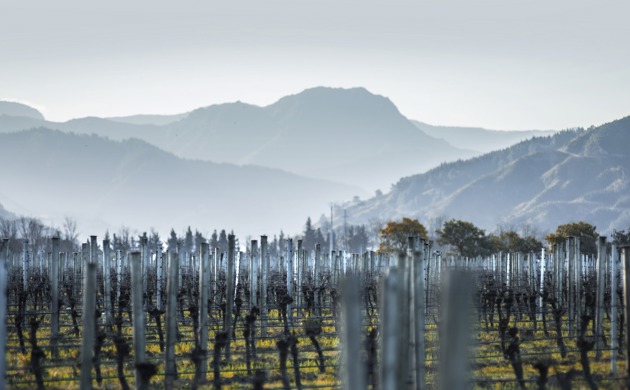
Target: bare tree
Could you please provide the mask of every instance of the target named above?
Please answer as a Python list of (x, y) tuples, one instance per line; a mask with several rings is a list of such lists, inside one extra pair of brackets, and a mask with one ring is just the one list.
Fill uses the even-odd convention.
[(125, 252), (131, 248), (133, 244), (133, 240), (132, 235), (128, 227), (122, 226), (119, 230), (118, 234), (113, 234), (113, 242), (114, 250), (120, 250)]
[(77, 221), (68, 216), (64, 217), (63, 230), (63, 239), (68, 245), (72, 247), (73, 250), (78, 249), (78, 236), (77, 225)]
[(22, 239), (27, 239), (29, 242), (31, 253), (34, 255), (44, 248), (46, 244), (46, 236), (50, 234), (50, 229), (45, 226), (39, 219), (27, 217), (20, 217), (17, 221), (17, 225), (19, 234)]
[(366, 226), (367, 230), (368, 240), (368, 246), (374, 248), (378, 248), (380, 243), (380, 233), (381, 229), (385, 226), (385, 223), (381, 220), (377, 218), (370, 218)]
[(64, 219), (63, 228), (63, 238), (66, 240), (73, 242), (77, 241), (78, 239), (77, 224), (76, 220), (75, 220), (68, 216), (67, 215)]
[(9, 250), (12, 252), (17, 252), (21, 250), (21, 244), (18, 240), (18, 228), (16, 220), (4, 219), (0, 218), (0, 238), (5, 238), (9, 239)]

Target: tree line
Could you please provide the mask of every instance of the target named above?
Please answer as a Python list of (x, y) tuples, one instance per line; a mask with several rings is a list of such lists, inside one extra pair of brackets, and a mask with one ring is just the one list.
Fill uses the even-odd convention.
[[(367, 250), (375, 250), (390, 253), (406, 249), (408, 237), (418, 236), (426, 240), (434, 240), (436, 244), (447, 247), (452, 254), (467, 257), (485, 256), (500, 252), (538, 253), (546, 245), (531, 231), (518, 232), (513, 228), (500, 228), (494, 233), (489, 233), (468, 221), (453, 219), (438, 223), (430, 237), (427, 229), (419, 220), (405, 217), (398, 221), (381, 222), (375, 219), (368, 224), (356, 225), (342, 224), (334, 228), (331, 238), (330, 224), (324, 217), (320, 218), (319, 226), (315, 226), (309, 216), (306, 221), (302, 233), (290, 236), (281, 231), (269, 239), (270, 256), (282, 256), (286, 250), (288, 239), (302, 240), (302, 249), (312, 252), (317, 244), (326, 252), (330, 246), (332, 237), (334, 250), (343, 250), (349, 253), (362, 253)], [(16, 253), (24, 249), (24, 240), (28, 240), (27, 248), (32, 255), (50, 252), (48, 237), (59, 237), (62, 251), (70, 252), (79, 250), (77, 222), (66, 216), (61, 228), (46, 226), (39, 218), (21, 217), (16, 219), (0, 219), (0, 237), (9, 239), (9, 248)], [(153, 228), (149, 233), (135, 234), (127, 227), (121, 227), (117, 233), (106, 232), (104, 238), (112, 242), (112, 249), (124, 252), (136, 247), (144, 239), (150, 251), (167, 250), (194, 254), (203, 242), (208, 242), (211, 251), (227, 252), (229, 234), (225, 229), (215, 230), (207, 236), (189, 226), (183, 234), (177, 234), (173, 228), (165, 242)], [(569, 236), (580, 237), (582, 254), (595, 255), (597, 251), (596, 244), (598, 233), (595, 226), (587, 222), (579, 221), (559, 225), (554, 232), (547, 234), (544, 238), (550, 250), (564, 243)], [(611, 245), (630, 245), (630, 227), (626, 230), (614, 230)], [(237, 238), (236, 247), (240, 246)], [(249, 238), (245, 244), (249, 245)]]
[[(487, 234), (484, 230), (476, 226), (471, 222), (462, 220), (452, 219), (443, 223), (441, 227), (436, 230), (438, 244), (448, 246), (453, 254), (465, 257), (487, 256), (494, 253), (503, 252), (539, 253), (545, 245), (533, 234), (520, 234), (513, 229), (501, 229), (496, 233)], [(551, 251), (558, 245), (562, 245), (570, 237), (579, 237), (581, 244), (580, 251), (584, 254), (594, 256), (597, 252), (597, 239), (599, 235), (594, 225), (583, 221), (578, 221), (559, 225), (554, 232), (548, 234), (544, 237)], [(379, 250), (387, 252), (406, 250), (408, 236), (418, 236), (429, 241), (427, 230), (417, 219), (404, 218), (400, 221), (390, 221), (381, 230), (381, 239)], [(626, 230), (614, 231), (612, 235), (612, 245), (630, 245), (630, 228)]]

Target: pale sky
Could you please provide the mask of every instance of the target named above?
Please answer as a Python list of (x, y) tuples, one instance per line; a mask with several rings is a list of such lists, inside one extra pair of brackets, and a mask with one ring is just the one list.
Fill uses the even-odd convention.
[(361, 86), (391, 99), (405, 116), (432, 124), (476, 126), (499, 129), (557, 129), (595, 125), (630, 115), (630, 1), (552, 0), (446, 0), (420, 1), (278, 0), (168, 1), (159, 0), (109, 1), (61, 0), (51, 1), (5, 0), (0, 6), (0, 99), (24, 102), (40, 109), (48, 119), (60, 121), (83, 116), (117, 116), (135, 114), (175, 114), (208, 105), (239, 100), (265, 106), (283, 96), (316, 86), (347, 87)]

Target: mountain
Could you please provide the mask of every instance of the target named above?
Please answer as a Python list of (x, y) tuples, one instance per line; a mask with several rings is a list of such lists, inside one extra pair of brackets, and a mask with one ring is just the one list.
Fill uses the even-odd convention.
[(387, 188), (401, 176), (423, 171), (444, 161), (472, 155), (471, 152), (454, 148), (446, 142), (429, 137), (417, 130), (388, 99), (372, 94), (361, 88), (348, 89), (314, 88), (295, 95), (285, 97), (270, 106), (260, 107), (239, 102), (213, 106), (193, 111), (184, 119), (169, 126), (169, 132), (147, 135), (150, 141), (181, 156), (242, 164), (252, 164), (283, 169), (302, 175), (358, 185), (368, 189)]
[(7, 101), (0, 101), (0, 116), (22, 117), (35, 119), (38, 120), (45, 120), (44, 116), (37, 110), (29, 106), (20, 103)]
[(0, 180), (3, 184), (0, 203), (7, 199), (20, 199), (20, 204), (27, 207), (30, 215), (41, 217), (45, 222), (59, 225), (66, 215), (77, 219), (84, 233), (103, 231), (108, 228), (114, 231), (124, 225), (134, 229), (148, 230), (152, 226), (164, 235), (172, 228), (180, 232), (188, 225), (196, 227), (202, 232), (220, 228), (233, 229), (240, 235), (273, 234), (281, 229), (300, 232), (308, 215), (318, 215), (327, 210), (331, 201), (341, 200), (360, 194), (359, 189), (326, 181), (305, 178), (279, 170), (252, 166), (240, 166), (182, 159), (140, 140), (111, 141), (94, 135), (79, 135), (41, 128), (21, 132), (0, 134), (0, 166), (12, 168), (0, 170)]
[(630, 155), (627, 147), (630, 143), (630, 116), (620, 120), (587, 130), (567, 130), (551, 136), (533, 138), (508, 148), (468, 160), (444, 164), (425, 173), (401, 179), (388, 194), (351, 205), (346, 209), (350, 223), (365, 222), (372, 218), (379, 218), (383, 220), (398, 219), (404, 216), (418, 217), (425, 221), (441, 217), (468, 220), (486, 229), (493, 229), (499, 224), (517, 225), (528, 224), (552, 231), (557, 225), (583, 219), (597, 226), (600, 233), (611, 233), (613, 229), (627, 229), (630, 225)]
[[(455, 148), (443, 141), (427, 136), (419, 131), (403, 116), (388, 98), (372, 94), (363, 88), (337, 89), (320, 87), (306, 90), (296, 95), (288, 96), (269, 106), (259, 107), (241, 103), (213, 106), (192, 112), (188, 117), (170, 126), (181, 140), (176, 154), (191, 156), (241, 164), (247, 163), (285, 169), (298, 174), (358, 185), (369, 190), (388, 188), (401, 176), (424, 171), (442, 162), (457, 158), (471, 156), (472, 152)], [(175, 141), (172, 136), (167, 143), (172, 145)]]
[(180, 120), (186, 117), (189, 113), (181, 113), (183, 114), (167, 115), (144, 115), (144, 114), (121, 117), (115, 117), (105, 118), (113, 121), (126, 123), (140, 125), (150, 125), (163, 126)]
[(485, 153), (506, 148), (522, 141), (535, 137), (551, 135), (556, 131), (545, 130), (505, 131), (471, 127), (460, 127), (438, 126), (431, 125), (418, 121), (412, 120), (412, 123), (429, 136), (444, 140), (458, 148), (467, 148), (481, 153)]
[(4, 207), (1, 202), (0, 205), (0, 220), (5, 219), (14, 219), (15, 217), (15, 215), (4, 208)]
[[(373, 94), (362, 88), (343, 89), (318, 87), (285, 97), (273, 104), (261, 107), (240, 102), (215, 105), (198, 109), (182, 115), (181, 119), (157, 126), (155, 119), (123, 119), (83, 118), (61, 123), (41, 122), (40, 126), (83, 134), (95, 134), (115, 140), (139, 138), (183, 158), (244, 165), (251, 164), (285, 170), (299, 175), (356, 185), (368, 190), (387, 189), (401, 177), (425, 171), (443, 162), (473, 156), (475, 152), (454, 147), (445, 141), (428, 136), (403, 116), (389, 99)], [(6, 123), (0, 117), (0, 133), (4, 132), (33, 127), (33, 123)]]
[(54, 127), (58, 125), (57, 124), (49, 122), (39, 119), (30, 117), (20, 116), (0, 115), (0, 133), (7, 133), (30, 129), (41, 126), (50, 125), (50, 127)]

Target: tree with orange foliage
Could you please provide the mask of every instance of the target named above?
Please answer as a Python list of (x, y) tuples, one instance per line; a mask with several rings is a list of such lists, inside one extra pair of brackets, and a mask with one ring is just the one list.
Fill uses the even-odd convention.
[(427, 240), (428, 234), (426, 229), (417, 219), (403, 218), (401, 222), (389, 221), (385, 227), (380, 230), (380, 239), (379, 252), (388, 252), (403, 251), (407, 249), (408, 241), (408, 237), (415, 237), (419, 236), (423, 239)]
[(582, 221), (564, 224), (558, 226), (555, 233), (548, 234), (545, 238), (550, 245), (552, 250), (553, 250), (556, 245), (561, 245), (571, 236), (580, 237), (580, 246), (582, 254), (595, 255), (597, 252), (597, 245), (596, 243), (598, 235), (596, 231), (596, 227), (589, 223)]

